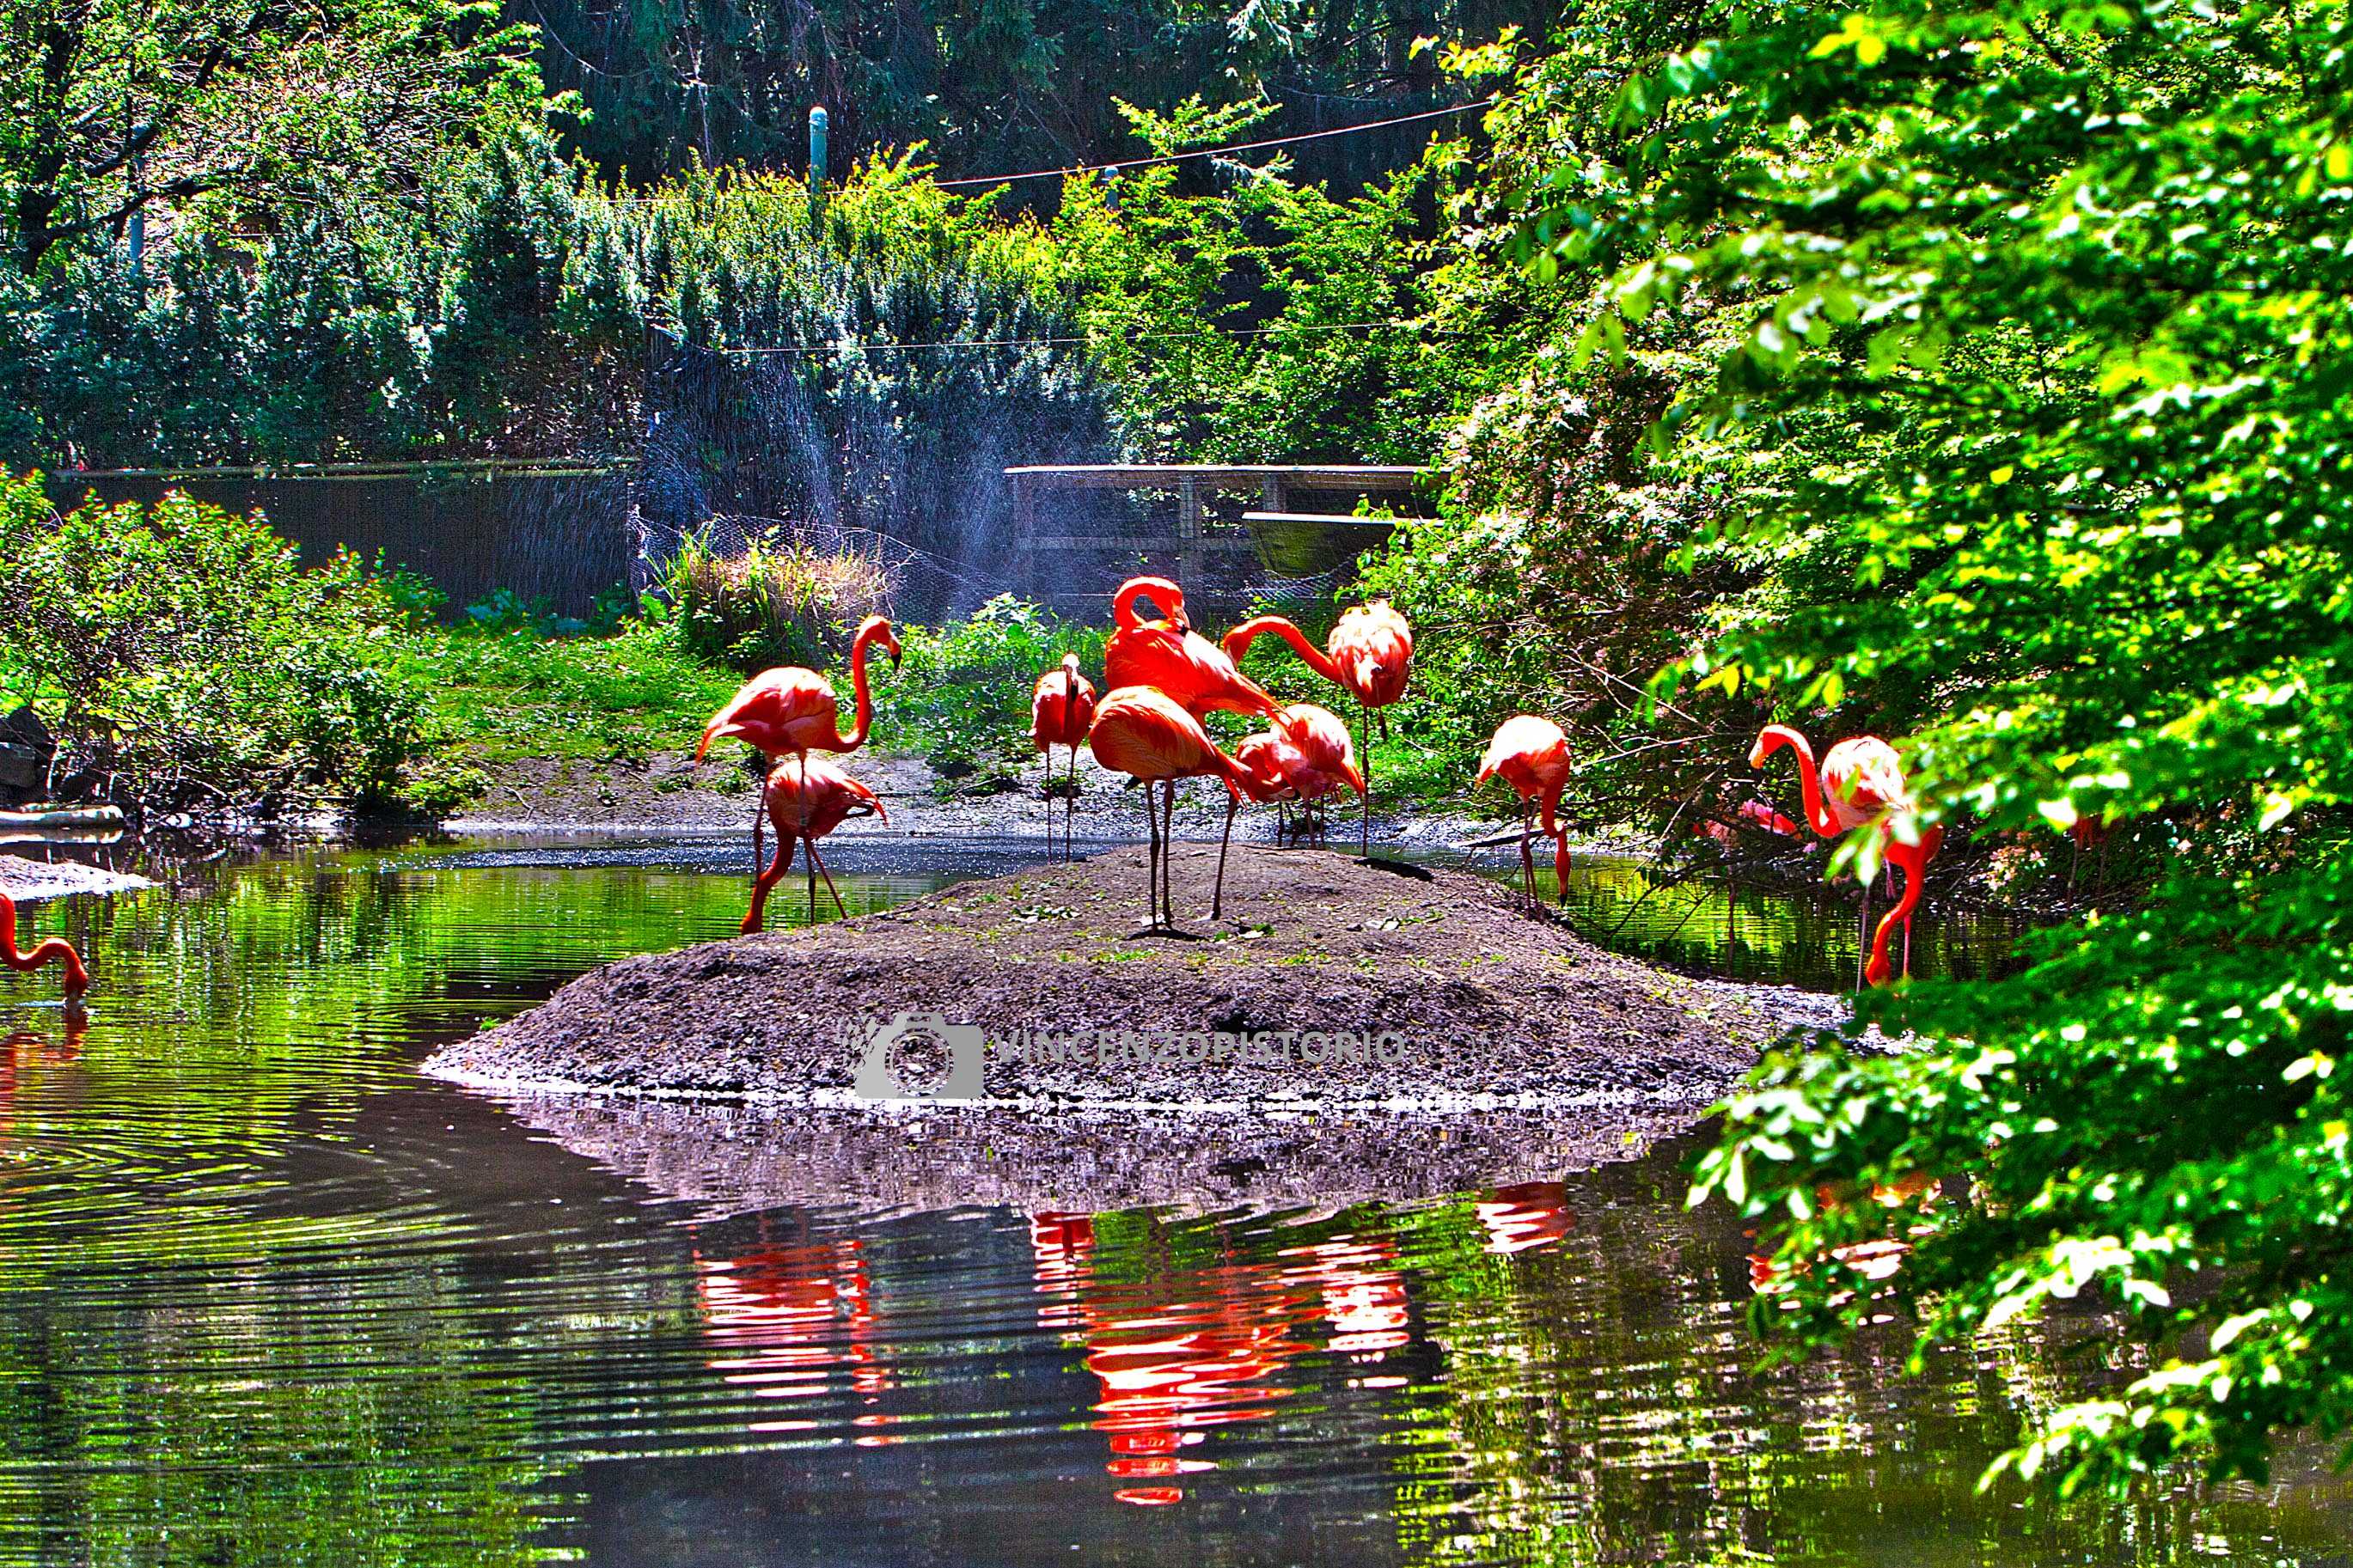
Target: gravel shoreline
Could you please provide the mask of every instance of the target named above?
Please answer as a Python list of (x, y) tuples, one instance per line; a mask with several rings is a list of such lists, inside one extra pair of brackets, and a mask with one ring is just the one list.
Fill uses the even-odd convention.
[[(498, 1091), (698, 1098), (857, 1111), (881, 1101), (973, 1093), (953, 1070), (976, 1061), (981, 1101), (1002, 1107), (1242, 1111), (1569, 1111), (1594, 1124), (1694, 1116), (1722, 1095), (1766, 1042), (1794, 1026), (1834, 1026), (1843, 1011), (1837, 999), (1676, 975), (1598, 949), (1475, 876), (1302, 850), (1237, 849), (1230, 860), (1224, 921), (1205, 918), (1215, 847), (1181, 845), (1175, 858), (1178, 905), (1192, 936), (1141, 935), (1144, 863), (1140, 848), (970, 882), (875, 916), (625, 960), (575, 981), (537, 1009), (436, 1055), (427, 1071)], [(892, 1030), (902, 1014), (928, 1024)]]
[(22, 906), (78, 894), (110, 894), (138, 890), (157, 885), (148, 878), (115, 871), (70, 860), (50, 862), (37, 861), (16, 855), (0, 854), (0, 890)]

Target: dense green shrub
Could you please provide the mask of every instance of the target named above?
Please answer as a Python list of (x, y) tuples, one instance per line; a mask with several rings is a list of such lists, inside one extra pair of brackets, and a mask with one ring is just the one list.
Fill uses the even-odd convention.
[[(1542, 287), (1563, 289), (1588, 377), (1637, 371), (1678, 342), (1704, 352), (1671, 386), (1644, 481), (1667, 484), (1689, 568), (1730, 551), (1746, 577), (1692, 617), (1689, 648), (1660, 689), (1736, 779), (1756, 720), (1776, 710), (1829, 740), (1869, 724), (1904, 746), (1926, 820), (2048, 843), (2085, 817), (2161, 839), (2167, 854), (2136, 905), (2034, 934), (2016, 974), (1912, 985), (1863, 1000), (1861, 1019), (1914, 1034), (1920, 1048), (1880, 1055), (1832, 1041), (1776, 1057), (1729, 1106), (1725, 1142), (1704, 1162), (1694, 1200), (1726, 1199), (1760, 1222), (1783, 1288), (1758, 1297), (1754, 1321), (1790, 1355), (1904, 1307), (1929, 1340), (1962, 1338), (2067, 1301), (2094, 1302), (2137, 1342), (2112, 1389), (2042, 1412), (2002, 1466), (2073, 1489), (2188, 1458), (2218, 1474), (2262, 1475), (2273, 1431), (2353, 1428), (2353, 1288), (2342, 1268), (2353, 1157), (2340, 1066), (2353, 1003), (2353, 858), (2347, 854), (2353, 752), (2345, 364), (2353, 353), (2353, 265), (2338, 234), (2353, 179), (2353, 24), (2340, 9), (2041, 5), (1960, 12), (1900, 0), (1832, 11), (1731, 1), (1617, 28), (1601, 13), (1516, 77), (1493, 195)], [(1926, 1175), (1968, 1178), (1930, 1212), (1864, 1201)], [(1846, 1261), (1857, 1242), (1910, 1249), (1885, 1281)]]
[(854, 552), (826, 552), (772, 535), (754, 539), (742, 555), (730, 556), (712, 548), (706, 530), (687, 537), (669, 564), (662, 581), (686, 647), (698, 656), (747, 674), (779, 664), (821, 668), (846, 650), (857, 626), (870, 615), (890, 613), (892, 584), (881, 562)]
[(1006, 595), (987, 602), (968, 617), (943, 627), (901, 626), (903, 657), (901, 669), (878, 701), (877, 742), (886, 747), (925, 757), (954, 781), (975, 773), (1001, 780), (1007, 768), (1035, 755), (1029, 737), (1030, 699), (1037, 679), (1073, 651), (1100, 688), (1102, 649), (1109, 629), (1067, 622), (1039, 605)]
[(388, 796), (417, 739), (425, 706), (419, 689), (393, 668), (404, 628), (399, 609), (353, 556), (339, 556), (316, 571), (301, 568), (292, 547), (257, 518), (240, 518), (173, 492), (153, 508), (89, 504), (59, 518), (35, 475), (0, 486), (0, 601), (12, 607), (5, 675), (11, 698), (32, 701), (59, 739), (58, 777), (78, 777), (102, 795), (144, 810), (268, 816), (331, 795), (374, 804)]

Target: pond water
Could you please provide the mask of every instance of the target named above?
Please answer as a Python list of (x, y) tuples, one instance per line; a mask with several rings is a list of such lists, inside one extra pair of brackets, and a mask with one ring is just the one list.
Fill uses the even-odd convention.
[[(2344, 1563), (2353, 1495), (2294, 1453), (2274, 1485), (2059, 1507), (1973, 1482), (2021, 1416), (2107, 1377), (2095, 1320), (2012, 1331), (1904, 1375), (1901, 1324), (1803, 1368), (1755, 1373), (1745, 1237), (1719, 1215), (1683, 1209), (1682, 1148), (1505, 1190), (1297, 1212), (1076, 1214), (822, 1205), (722, 1214), (664, 1195), (536, 1132), (497, 1102), (416, 1075), (430, 1047), (520, 1009), (594, 963), (727, 933), (742, 910), (741, 842), (543, 848), (506, 842), (310, 851), (209, 866), (189, 888), (39, 907), (35, 928), (75, 931), (102, 982), (85, 1019), (58, 1008), (50, 973), (0, 987), (0, 1563)], [(1022, 852), (846, 845), (830, 859), (852, 910), (883, 907)], [(1743, 903), (1735, 966), (1801, 976), (1806, 912)], [(1702, 963), (1725, 942), (1704, 910), (1628, 921), (1622, 937)], [(1627, 869), (1595, 862), (1580, 919), (1617, 920), (1640, 892)], [(1976, 935), (1915, 942), (1915, 963), (1983, 954)]]

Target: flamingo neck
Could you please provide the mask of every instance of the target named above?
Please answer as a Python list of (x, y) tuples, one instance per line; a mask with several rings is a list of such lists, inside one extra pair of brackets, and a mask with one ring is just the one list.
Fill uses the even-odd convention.
[(1077, 694), (1077, 685), (1080, 676), (1078, 657), (1074, 653), (1066, 656), (1061, 665), (1065, 677), (1062, 730), (1065, 736), (1071, 735), (1075, 726), (1075, 708)]
[(1876, 986), (1887, 983), (1891, 969), (1887, 950), (1892, 932), (1899, 926), (1907, 929), (1922, 893), (1922, 880), (1926, 861), (1936, 847), (1926, 841), (1920, 844), (1890, 843), (1884, 850), (1887, 863), (1901, 868), (1905, 873), (1903, 891), (1875, 928), (1870, 958), (1865, 972), (1866, 984)]
[(1839, 825), (1824, 796), (1815, 757), (1809, 742), (1800, 733), (1786, 726), (1774, 725), (1764, 730), (1759, 738), (1758, 756), (1768, 757), (1774, 751), (1786, 747), (1794, 752), (1799, 764), (1801, 796), (1806, 816), (1818, 835), (1828, 839), (1841, 836)]
[(1238, 626), (1223, 638), (1224, 651), (1237, 662), (1244, 656), (1250, 643), (1261, 635), (1271, 634), (1289, 645), (1319, 676), (1347, 689), (1349, 684), (1339, 666), (1323, 650), (1316, 648), (1295, 624), (1280, 616), (1257, 616)]
[(845, 733), (839, 731), (838, 721), (835, 751), (854, 751), (863, 744), (871, 727), (872, 710), (867, 667), (870, 644), (878, 634), (871, 628), (862, 628), (852, 646), (850, 659), (854, 704), (854, 720), (852, 729)]
[(1149, 595), (1163, 612), (1165, 618), (1160, 624), (1181, 626), (1185, 622), (1181, 590), (1165, 579), (1130, 579), (1114, 598), (1113, 608), (1115, 626), (1122, 630), (1138, 630), (1145, 624), (1134, 607), (1139, 599)]
[(65, 940), (54, 937), (36, 944), (29, 952), (20, 952), (17, 946), (16, 911), (12, 899), (0, 892), (0, 962), (19, 972), (32, 972), (53, 961), (60, 964), (65, 973), (64, 988), (69, 998), (79, 995), (89, 985), (88, 974), (78, 951)]

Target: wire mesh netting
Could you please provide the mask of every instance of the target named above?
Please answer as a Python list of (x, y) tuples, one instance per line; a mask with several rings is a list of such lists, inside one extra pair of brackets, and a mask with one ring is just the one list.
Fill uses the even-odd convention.
[(1176, 489), (1079, 488), (1030, 478), (1018, 497), (1008, 467), (1120, 461), (1100, 394), (1060, 353), (1018, 347), (964, 354), (872, 356), (846, 346), (836, 355), (730, 355), (658, 337), (651, 384), (656, 406), (635, 491), (639, 586), (649, 584), (691, 535), (722, 556), (741, 556), (757, 542), (860, 556), (888, 574), (895, 616), (935, 624), (1010, 593), (1078, 618), (1100, 618), (1120, 582), (1142, 571), (1182, 580), (1198, 619), (1239, 616), (1254, 603), (1297, 603), (1326, 598), (1353, 574), (1353, 536), (1308, 552), (1273, 548), (1240, 517), (1265, 500), (1258, 487), (1201, 489), (1198, 534), (1183, 538)]

